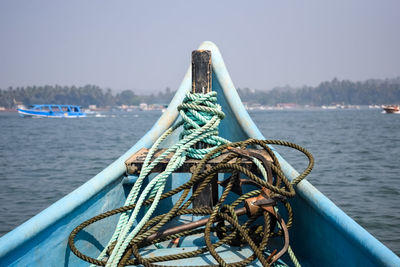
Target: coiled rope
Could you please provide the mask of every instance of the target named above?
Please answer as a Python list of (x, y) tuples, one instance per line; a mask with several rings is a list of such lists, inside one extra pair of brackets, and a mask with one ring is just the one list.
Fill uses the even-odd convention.
[[(154, 263), (194, 257), (209, 252), (218, 263), (218, 266), (226, 266), (233, 267), (246, 266), (257, 258), (265, 267), (277, 261), (276, 255), (265, 256), (265, 252), (269, 238), (283, 234), (281, 230), (275, 231), (274, 219), (269, 212), (263, 211), (259, 214), (251, 215), (245, 223), (241, 223), (233, 210), (247, 199), (260, 195), (262, 189), (257, 189), (241, 195), (233, 202), (229, 204), (226, 200), (232, 189), (235, 181), (242, 174), (259, 186), (270, 190), (272, 197), (291, 197), (295, 195), (294, 186), (307, 176), (311, 172), (314, 162), (312, 155), (305, 149), (293, 143), (276, 140), (262, 140), (250, 139), (246, 141), (222, 145), (208, 153), (198, 164), (190, 180), (186, 183), (170, 191), (160, 194), (158, 201), (182, 192), (179, 199), (169, 212), (155, 217), (147, 221), (129, 242), (118, 264), (120, 266), (141, 264), (145, 266), (167, 266)], [(255, 145), (260, 146), (269, 153), (273, 161), (270, 166), (275, 174), (274, 183), (269, 183), (266, 177), (260, 178), (254, 173), (240, 165), (241, 156), (231, 152), (222, 162), (209, 170), (205, 170), (205, 164), (219, 153), (230, 147), (244, 148)], [(204, 232), (206, 246), (193, 251), (163, 256), (143, 258), (140, 252), (140, 248), (166, 240), (195, 234)], [(288, 180), (281, 170), (279, 162), (269, 146), (271, 144), (292, 147), (302, 152), (308, 157), (309, 163), (306, 169), (297, 177), (290, 182)], [(221, 171), (233, 173), (214, 209), (206, 208), (188, 209), (192, 202), (208, 184), (217, 172)], [(204, 228), (187, 230), (179, 233), (148, 241), (148, 237), (158, 232), (160, 228), (176, 217), (184, 214), (209, 215), (208, 221)], [(107, 264), (110, 259), (106, 261), (92, 258), (82, 253), (75, 247), (74, 240), (77, 233), (89, 225), (97, 221), (116, 214), (130, 211), (135, 209), (138, 203), (131, 204), (99, 215), (84, 222), (73, 230), (69, 238), (69, 245), (74, 254), (86, 261), (94, 264), (103, 266)], [(228, 263), (218, 255), (216, 248), (224, 244), (233, 245), (242, 244), (247, 244), (254, 252), (251, 256), (238, 262)], [(289, 229), (293, 222), (293, 214), (290, 204), (285, 198), (281, 198), (288, 215), (286, 224)], [(140, 203), (141, 205), (150, 206), (156, 201), (156, 195)], [(107, 253), (112, 255), (115, 250), (117, 241), (113, 241), (108, 248)], [(185, 201), (195, 182), (200, 184), (189, 199)], [(216, 232), (220, 239), (215, 243), (211, 242), (211, 232)], [(295, 265), (299, 265), (289, 245), (288, 251)], [(254, 224), (259, 215), (263, 216), (263, 225)], [(235, 163), (227, 163), (234, 159)]]
[[(183, 103), (178, 107), (182, 120), (166, 131), (155, 143), (148, 153), (139, 176), (127, 198), (125, 206), (99, 215), (83, 223), (72, 231), (69, 240), (70, 249), (79, 257), (93, 264), (111, 266), (123, 266), (127, 264), (142, 264), (146, 266), (160, 266), (152, 263), (196, 256), (208, 251), (221, 266), (242, 266), (248, 264), (256, 258), (265, 266), (276, 261), (282, 253), (265, 258), (264, 253), (268, 240), (274, 231), (269, 212), (263, 212), (264, 225), (254, 231), (248, 229), (260, 214), (251, 214), (248, 221), (241, 225), (235, 212), (234, 208), (251, 197), (260, 194), (261, 190), (255, 190), (239, 197), (234, 203), (228, 205), (225, 201), (240, 173), (244, 174), (258, 185), (271, 191), (271, 197), (279, 195), (291, 198), (295, 194), (293, 186), (306, 176), (311, 169), (313, 162), (312, 157), (308, 152), (294, 144), (277, 141), (263, 141), (251, 139), (247, 141), (225, 145), (228, 141), (218, 136), (218, 126), (224, 115), (216, 101), (216, 92), (211, 92), (207, 94), (187, 94)], [(183, 214), (210, 215), (204, 230), (206, 247), (195, 251), (160, 257), (144, 258), (139, 254), (139, 249), (149, 244), (155, 244), (164, 240), (198, 233), (204, 229), (186, 230), (180, 233), (166, 236), (150, 241), (146, 239), (156, 232), (172, 219)], [(122, 213), (112, 238), (97, 259), (90, 258), (77, 250), (74, 243), (74, 239), (77, 233), (90, 224), (117, 213)], [(271, 156), (274, 162), (271, 166), (276, 175), (274, 185), (265, 168), (258, 159), (251, 159), (258, 168), (264, 179), (259, 179), (257, 175), (240, 166), (241, 157), (232, 153), (215, 167), (208, 171), (204, 171), (204, 166), (208, 160), (218, 155), (229, 146), (245, 148), (250, 145), (258, 145), (264, 148)], [(280, 170), (279, 163), (267, 144), (276, 144), (294, 147), (309, 156), (310, 163), (305, 172), (290, 183)], [(220, 200), (214, 208), (187, 209), (192, 202), (219, 171), (227, 171), (232, 172), (232, 177), (228, 182)], [(183, 165), (187, 156), (201, 160), (189, 181), (183, 185), (163, 194), (166, 181), (170, 174)], [(239, 243), (247, 243), (253, 249), (254, 254), (248, 258), (237, 263), (227, 264), (218, 254), (215, 249), (223, 244)], [(153, 155), (163, 141), (180, 126), (184, 126), (179, 142), (152, 161)], [(178, 201), (168, 213), (150, 219), (160, 200), (170, 197), (182, 191)], [(143, 182), (154, 167), (170, 153), (173, 155), (165, 170), (152, 179), (146, 187), (142, 188)], [(289, 217), (287, 224), (290, 228), (292, 221), (292, 215), (291, 208), (288, 202), (284, 201)], [(278, 224), (279, 228), (286, 225), (276, 211), (268, 211), (279, 220)], [(210, 148), (196, 149), (191, 147), (198, 142), (209, 144)], [(216, 232), (220, 239), (217, 243), (211, 244), (211, 232)], [(145, 214), (138, 223), (134, 226), (138, 213), (143, 208)], [(192, 196), (184, 202), (194, 184), (199, 184)], [(289, 254), (297, 266), (294, 254), (289, 246)], [(227, 163), (236, 157), (236, 165)], [(286, 231), (281, 230), (274, 234), (279, 235)], [(226, 227), (224, 221), (228, 222), (230, 226)], [(216, 221), (218, 226), (212, 226)]]
[[(134, 210), (128, 210), (121, 214), (115, 231), (108, 244), (98, 257), (99, 260), (103, 259), (109, 246), (115, 242), (116, 243), (107, 263), (106, 266), (115, 266), (117, 265), (130, 242), (141, 230), (151, 217), (159, 202), (164, 189), (168, 176), (181, 166), (185, 161), (187, 156), (199, 159), (211, 151), (216, 147), (228, 142), (228, 141), (218, 136), (218, 126), (221, 120), (225, 116), (217, 102), (216, 92), (211, 92), (206, 94), (197, 94), (187, 93), (183, 103), (178, 107), (182, 120), (163, 133), (154, 144), (147, 155), (140, 173), (139, 177), (130, 192), (125, 203), (125, 207), (136, 203)], [(184, 130), (181, 133), (179, 142), (152, 161), (150, 160), (162, 142), (171, 134), (182, 125)], [(170, 153), (174, 153), (165, 170), (157, 175), (143, 190), (142, 187), (144, 179), (148, 176), (152, 169)], [(133, 226), (144, 203), (148, 198), (155, 198), (145, 212), (145, 214), (135, 226)], [(199, 141), (213, 146), (205, 149), (196, 149), (190, 148)]]

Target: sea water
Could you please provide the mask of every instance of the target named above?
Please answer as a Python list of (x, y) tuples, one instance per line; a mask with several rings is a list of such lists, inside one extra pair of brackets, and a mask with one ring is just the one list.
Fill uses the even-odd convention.
[[(382, 114), (379, 109), (337, 110), (307, 109), (309, 110), (287, 110), (253, 111), (249, 114), (267, 139), (281, 139), (296, 143), (308, 149), (315, 156), (315, 167), (308, 180), (356, 221), (396, 253), (400, 256), (400, 176), (400, 114)], [(15, 113), (0, 112), (0, 235), (3, 235), (78, 187), (102, 170), (126, 151), (144, 135), (161, 115), (161, 111), (134, 111), (132, 112), (109, 112), (78, 119), (43, 119), (21, 118)], [(306, 167), (307, 160), (299, 153), (277, 148), (284, 157), (299, 171)]]

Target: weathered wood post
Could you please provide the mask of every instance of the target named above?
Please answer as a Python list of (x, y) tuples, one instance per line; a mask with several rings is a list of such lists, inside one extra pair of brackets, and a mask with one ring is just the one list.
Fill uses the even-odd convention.
[[(212, 74), (211, 55), (211, 51), (205, 50), (196, 50), (192, 52), (192, 93), (198, 93), (205, 94), (212, 91)], [(210, 182), (204, 190), (198, 196), (193, 202), (193, 208), (208, 207), (212, 207), (218, 200), (218, 176), (216, 175)], [(200, 142), (195, 145), (195, 148), (206, 148), (207, 144)], [(196, 183), (193, 187), (193, 192), (195, 191), (198, 185)]]

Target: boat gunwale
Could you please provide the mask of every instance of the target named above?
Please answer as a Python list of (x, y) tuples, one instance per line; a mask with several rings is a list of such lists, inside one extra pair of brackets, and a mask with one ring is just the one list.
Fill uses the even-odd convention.
[[(0, 238), (0, 258), (44, 230), (100, 192), (103, 188), (119, 179), (126, 172), (124, 161), (141, 148), (145, 147), (149, 148), (154, 142), (178, 117), (178, 112), (176, 108), (182, 101), (186, 93), (191, 87), (191, 67), (190, 65), (177, 92), (168, 108), (150, 130), (133, 146), (115, 161), (98, 174), (69, 194), (59, 200), (9, 233)], [(367, 255), (373, 256), (375, 262), (384, 265), (400, 266), (400, 258), (347, 215), (330, 200), (305, 179), (297, 185), (296, 190), (299, 196), (334, 227), (345, 235)], [(213, 71), (225, 94), (225, 97), (235, 116), (242, 129), (252, 138), (265, 139), (246, 110), (237, 93), (230, 77), (218, 48), (211, 42), (206, 41), (200, 45), (199, 49), (212, 50), (212, 57)], [(297, 176), (298, 172), (272, 148), (277, 155), (284, 173), (291, 180)]]

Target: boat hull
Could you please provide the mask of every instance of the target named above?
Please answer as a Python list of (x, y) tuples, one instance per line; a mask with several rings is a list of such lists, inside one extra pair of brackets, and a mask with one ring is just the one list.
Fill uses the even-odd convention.
[[(86, 117), (86, 113), (80, 111), (80, 109), (78, 106), (60, 105), (35, 105), (33, 109), (23, 109), (21, 108), (17, 109), (18, 112), (21, 117), (34, 117), (38, 118), (42, 117), (49, 118), (69, 118)], [(62, 109), (64, 108), (65, 110)]]
[(396, 113), (400, 113), (400, 110), (398, 106), (388, 106), (390, 107), (385, 107), (383, 108), (385, 112), (391, 114)]
[[(168, 108), (150, 131), (129, 150), (113, 163), (86, 183), (45, 210), (0, 239), (0, 266), (87, 266), (87, 263), (75, 256), (68, 247), (67, 240), (70, 233), (77, 225), (94, 216), (122, 205), (137, 176), (125, 176), (126, 168), (124, 162), (134, 153), (144, 147), (149, 148), (162, 133), (178, 119), (177, 107), (191, 87), (191, 72), (189, 68), (177, 93)], [(302, 265), (335, 266), (400, 266), (400, 258), (349, 217), (305, 179), (296, 188), (297, 195), (291, 202), (294, 212), (294, 224), (290, 232), (290, 242), (294, 252)], [(213, 90), (217, 91), (219, 102), (226, 115), (220, 126), (220, 135), (232, 141), (237, 141), (252, 138), (264, 139), (264, 137), (252, 121), (240, 100), (226, 69), (219, 51), (213, 43), (205, 42), (199, 48), (212, 51), (213, 75)], [(114, 216), (97, 224), (90, 226), (77, 237), (77, 247), (86, 254), (95, 258), (109, 239), (115, 227), (118, 216)], [(185, 182), (189, 178), (188, 174), (176, 173), (169, 180), (167, 190)], [(279, 160), (285, 174), (289, 179), (293, 179), (299, 174), (277, 153)], [(211, 264), (206, 255), (183, 263), (177, 263), (182, 265)], [(244, 255), (246, 249), (240, 250), (227, 248), (227, 261), (233, 260), (234, 255)], [(186, 249), (190, 250), (200, 245), (197, 240), (188, 241), (181, 245)], [(177, 141), (177, 134), (166, 140), (166, 147)], [(166, 210), (173, 206), (174, 198), (161, 206)], [(173, 253), (176, 249), (151, 251), (157, 253)], [(251, 266), (261, 266), (257, 261)], [(238, 253), (230, 253), (234, 250)]]

